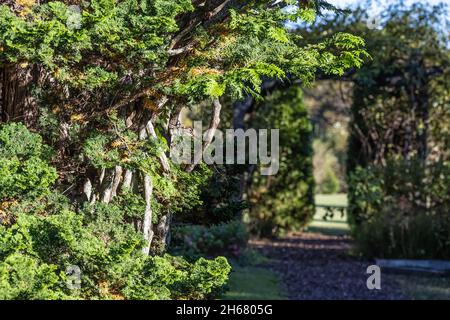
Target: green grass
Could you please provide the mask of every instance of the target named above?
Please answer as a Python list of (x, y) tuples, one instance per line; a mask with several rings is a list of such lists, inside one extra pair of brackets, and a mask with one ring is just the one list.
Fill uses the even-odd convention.
[(346, 194), (329, 194), (331, 195), (325, 194), (317, 194), (315, 197), (315, 201), (316, 205), (330, 205), (343, 206), (347, 206), (348, 202)]
[(326, 206), (331, 206), (346, 207), (348, 202), (346, 194), (342, 194), (320, 195), (321, 194), (315, 196), (315, 203), (317, 206), (315, 215), (311, 224), (307, 227), (306, 231), (320, 233), (328, 235), (346, 235), (349, 231), (349, 227), (347, 223), (347, 219), (346, 215), (342, 216), (340, 213), (336, 213), (333, 217), (326, 220), (323, 219), (325, 213), (325, 209), (320, 207), (321, 205)]
[(280, 285), (280, 280), (277, 274), (269, 270), (260, 267), (248, 266), (244, 267), (234, 266), (230, 278), (228, 285), (230, 290), (224, 295), (224, 300), (241, 300), (245, 299), (256, 300), (277, 300), (286, 299), (287, 295), (282, 289)]
[(418, 300), (450, 300), (450, 277), (427, 276), (409, 275), (396, 275), (395, 278), (401, 287), (404, 293), (408, 295), (411, 299)]

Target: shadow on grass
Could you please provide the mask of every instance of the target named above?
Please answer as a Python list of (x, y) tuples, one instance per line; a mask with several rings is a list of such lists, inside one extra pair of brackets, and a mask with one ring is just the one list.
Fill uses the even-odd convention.
[(306, 231), (306, 232), (317, 233), (324, 235), (331, 236), (345, 236), (349, 234), (348, 230), (347, 229), (333, 228), (326, 227), (310, 226)]
[(332, 222), (321, 220), (315, 220), (304, 230), (307, 232), (319, 233), (324, 235), (335, 236), (340, 236), (349, 235), (349, 231), (350, 231), (348, 224), (344, 222)]

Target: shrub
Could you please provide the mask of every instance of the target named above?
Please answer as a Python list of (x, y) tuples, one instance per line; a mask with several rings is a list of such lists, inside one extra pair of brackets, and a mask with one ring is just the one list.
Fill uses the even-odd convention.
[(192, 258), (196, 258), (203, 255), (212, 256), (216, 256), (222, 254), (230, 255), (236, 257), (240, 255), (241, 251), (246, 245), (248, 238), (247, 230), (242, 222), (238, 220), (211, 226), (195, 225), (185, 225), (174, 228), (173, 235), (173, 252), (182, 254)]
[(224, 290), (231, 268), (227, 261), (224, 257), (218, 257), (213, 260), (208, 260), (201, 258), (193, 263), (188, 262), (184, 258), (165, 255), (162, 257), (148, 257), (138, 260), (130, 261), (132, 267), (121, 270), (120, 275), (125, 277), (125, 286), (121, 291), (125, 299), (144, 299), (148, 300), (161, 299), (211, 299), (219, 297)]
[[(213, 260), (200, 259), (191, 263), (181, 257), (163, 256), (145, 256), (140, 251), (143, 241), (136, 232), (134, 237), (129, 236), (113, 246), (114, 240), (106, 241), (103, 234), (96, 233), (90, 225), (84, 224), (82, 215), (71, 212), (61, 212), (46, 216), (20, 215), (15, 224), (10, 227), (0, 226), (0, 261), (0, 296), (5, 299), (59, 299), (63, 298), (78, 299), (197, 299), (216, 298), (222, 291), (231, 268), (225, 258), (219, 257)], [(70, 266), (77, 266), (81, 272), (81, 286), (80, 290), (67, 287), (65, 270)]]
[(10, 254), (5, 260), (0, 261), (0, 299), (4, 300), (17, 299), (25, 300), (36, 299), (59, 299), (67, 297), (62, 291), (60, 287), (63, 281), (60, 275), (56, 272), (57, 268), (55, 265), (49, 265), (44, 263), (40, 263), (38, 259), (19, 253)]
[(212, 299), (220, 296), (225, 290), (225, 285), (228, 280), (228, 276), (231, 270), (231, 266), (227, 262), (226, 258), (222, 257), (217, 257), (211, 261), (204, 258), (199, 258), (195, 263), (191, 264), (180, 258), (175, 258), (174, 262), (179, 266), (183, 273), (180, 281), (172, 285), (172, 296), (176, 299)]
[(293, 86), (284, 91), (279, 90), (271, 94), (255, 115), (254, 128), (279, 128), (280, 148), (279, 170), (276, 175), (268, 176), (263, 176), (255, 169), (248, 193), (248, 200), (251, 207), (247, 218), (251, 232), (261, 236), (269, 236), (299, 229), (306, 225), (312, 218), (314, 214), (314, 190), (315, 186), (313, 174), (312, 153), (313, 153), (311, 137), (312, 127), (307, 111), (303, 103), (303, 93), (301, 87)]
[(10, 123), (0, 127), (0, 202), (14, 199), (20, 197), (38, 197), (49, 193), (50, 187), (57, 179), (57, 174), (55, 169), (50, 166), (48, 161), (51, 153), (50, 149), (42, 143), (41, 137), (37, 134), (29, 132), (25, 126), (19, 123)]
[[(129, 194), (118, 197), (111, 203), (98, 203), (78, 208), (78, 213), (65, 196), (50, 188), (57, 175), (47, 161), (50, 151), (42, 142), (39, 136), (28, 131), (23, 125), (9, 124), (0, 129), (0, 191), (0, 232), (0, 299), (202, 299), (218, 297), (228, 278), (230, 267), (226, 259), (221, 256), (213, 260), (200, 259), (190, 262), (181, 257), (144, 255), (141, 251), (144, 244), (143, 234), (134, 227), (132, 220), (143, 215), (142, 201)], [(70, 267), (80, 271), (80, 287), (68, 286), (67, 281), (72, 280), (66, 272)], [(25, 139), (23, 144), (14, 143), (15, 139)], [(34, 174), (27, 168), (35, 168)]]
[(385, 167), (371, 166), (364, 169), (359, 167), (349, 176), (349, 217), (353, 234), (362, 253), (368, 257), (393, 258), (417, 258), (450, 259), (450, 217), (448, 213), (450, 209), (450, 196), (448, 192), (450, 185), (450, 167), (448, 163), (437, 163), (425, 166), (418, 160), (389, 160)]
[(321, 189), (322, 193), (327, 194), (333, 194), (338, 192), (339, 190), (339, 180), (336, 175), (334, 171), (330, 168), (328, 168), (325, 173), (325, 175), (323, 179)]

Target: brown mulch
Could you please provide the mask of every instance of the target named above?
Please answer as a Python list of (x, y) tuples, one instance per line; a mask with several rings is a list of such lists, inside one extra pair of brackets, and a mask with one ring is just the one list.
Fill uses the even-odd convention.
[(366, 274), (367, 267), (375, 263), (369, 261), (365, 261), (349, 254), (352, 247), (352, 240), (346, 236), (332, 236), (315, 233), (298, 233), (286, 237), (268, 240), (251, 240), (250, 246), (262, 252), (271, 261), (264, 265), (279, 274), (290, 299), (298, 300), (311, 299), (375, 299), (379, 300), (408, 299), (400, 290), (392, 275), (381, 273), (381, 290), (369, 290), (366, 285), (367, 278), (371, 275)]

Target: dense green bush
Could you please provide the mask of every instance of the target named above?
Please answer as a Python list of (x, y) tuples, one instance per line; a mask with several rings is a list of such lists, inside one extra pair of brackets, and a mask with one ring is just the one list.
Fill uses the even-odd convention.
[[(216, 297), (227, 280), (230, 267), (225, 258), (219, 257), (214, 260), (201, 259), (191, 263), (180, 257), (165, 256), (161, 257), (144, 256), (140, 250), (144, 242), (141, 235), (129, 224), (113, 224), (120, 220), (114, 208), (108, 211), (107, 206), (98, 211), (97, 220), (82, 213), (77, 214), (71, 211), (53, 212), (52, 207), (59, 207), (48, 203), (46, 207), (49, 211), (36, 213), (28, 212), (18, 214), (13, 224), (8, 226), (0, 225), (0, 297), (6, 299), (58, 299), (62, 298), (147, 299), (202, 299)], [(67, 276), (64, 271), (71, 266), (75, 266), (81, 270), (81, 289), (72, 291), (66, 285)], [(44, 205), (34, 206), (28, 203), (28, 207), (32, 210), (42, 209)], [(12, 212), (18, 209), (13, 207)]]
[[(313, 143), (314, 157), (313, 155), (314, 177), (316, 188), (316, 193), (321, 194), (331, 194), (341, 192), (341, 183), (338, 176), (342, 176), (343, 169), (342, 164), (343, 161), (338, 159), (337, 155), (340, 151), (336, 143), (332, 139), (338, 140), (338, 134), (332, 135), (330, 134), (331, 137), (327, 137), (323, 139), (315, 139)], [(340, 146), (340, 148), (346, 148), (341, 146)]]
[(327, 194), (333, 194), (338, 192), (339, 190), (339, 180), (336, 175), (334, 171), (330, 168), (328, 168), (325, 172), (325, 174), (322, 183), (321, 189), (322, 193)]
[(64, 282), (55, 265), (50, 265), (39, 262), (39, 260), (31, 256), (18, 253), (13, 253), (0, 261), (0, 299), (4, 300), (17, 299), (25, 300), (32, 299), (58, 299), (67, 298), (60, 287)]
[(248, 200), (251, 207), (249, 211), (248, 220), (251, 232), (259, 235), (266, 236), (300, 229), (310, 221), (314, 214), (314, 190), (315, 186), (313, 172), (312, 155), (313, 151), (311, 138), (312, 126), (303, 102), (303, 93), (301, 87), (293, 86), (286, 90), (279, 90), (268, 96), (265, 103), (260, 106), (257, 114), (255, 114), (254, 124), (255, 128), (279, 128), (280, 148), (279, 170), (276, 175), (268, 176), (262, 176), (256, 168), (248, 194)]
[[(50, 153), (37, 134), (31, 134), (23, 125), (11, 124), (2, 127), (0, 131), (0, 156), (2, 161), (14, 158), (19, 159), (13, 170), (4, 166), (1, 194), (3, 202), (0, 207), (0, 299), (204, 299), (217, 297), (226, 283), (231, 268), (224, 257), (218, 257), (213, 260), (200, 259), (189, 263), (183, 257), (161, 256), (147, 256), (140, 252), (145, 243), (141, 232), (137, 231), (132, 222), (143, 213), (141, 201), (125, 193), (110, 203), (98, 203), (84, 206), (77, 211), (65, 196), (50, 188), (50, 183), (56, 179), (55, 169), (50, 166), (47, 158)], [(75, 268), (80, 271), (79, 288), (68, 285), (72, 278), (67, 272), (68, 268)], [(25, 174), (24, 167), (29, 167), (30, 160), (42, 164), (37, 175)], [(23, 181), (25, 187), (20, 190), (6, 187), (12, 181)], [(25, 139), (23, 144), (13, 143), (19, 139)]]
[(190, 257), (196, 258), (203, 255), (211, 256), (215, 256), (223, 254), (238, 257), (243, 249), (246, 245), (248, 238), (248, 233), (243, 223), (239, 220), (235, 220), (230, 222), (211, 226), (195, 225), (185, 225), (174, 228), (173, 235), (173, 251), (177, 253), (181, 253)]
[[(219, 257), (214, 260), (201, 259), (191, 263), (180, 257), (165, 256), (161, 257), (144, 256), (140, 250), (143, 244), (143, 239), (133, 228), (123, 229), (124, 224), (119, 224), (114, 228), (110, 223), (106, 223), (103, 216), (97, 220), (89, 222), (80, 214), (69, 211), (57, 212), (47, 212), (43, 215), (26, 213), (19, 214), (15, 223), (10, 226), (0, 226), (0, 297), (6, 299), (58, 299), (62, 298), (73, 299), (84, 298), (125, 299), (202, 299), (216, 297), (227, 280), (231, 268), (224, 257)], [(67, 277), (65, 272), (69, 266), (75, 266), (81, 270), (81, 289), (72, 290), (66, 286)]]
[(136, 264), (135, 260), (130, 261), (131, 268), (120, 269), (119, 277), (124, 281), (125, 285), (121, 291), (125, 299), (143, 299), (147, 300), (162, 299), (211, 299), (216, 298), (224, 292), (224, 285), (228, 279), (228, 275), (231, 270), (230, 266), (224, 257), (218, 257), (213, 260), (208, 260), (201, 258), (191, 264), (181, 257), (165, 256), (145, 257)]
[(448, 163), (441, 162), (424, 166), (420, 160), (389, 160), (385, 167), (377, 166), (370, 166), (364, 169), (360, 167), (349, 176), (349, 216), (353, 234), (363, 254), (370, 257), (399, 258), (421, 258), (450, 259), (450, 196), (449, 192), (450, 180), (450, 167)]
[(37, 134), (29, 132), (23, 124), (17, 123), (0, 126), (0, 201), (13, 200), (18, 197), (36, 197), (48, 194), (50, 186), (56, 181), (57, 177), (56, 170), (49, 165), (50, 149), (42, 144), (42, 138)]
[(418, 2), (407, 8), (400, 2), (394, 2), (386, 8), (384, 21), (380, 28), (368, 29), (361, 18), (366, 14), (365, 8), (360, 8), (350, 20), (338, 22), (332, 26), (367, 34), (367, 46), (373, 60), (356, 72), (354, 79), (347, 167), (349, 175), (349, 214), (354, 235), (363, 254), (372, 257), (407, 258), (435, 258), (448, 259), (450, 255), (450, 193), (448, 140), (449, 136), (449, 80), (450, 73), (448, 35), (438, 26), (448, 14), (444, 5), (431, 6)]

